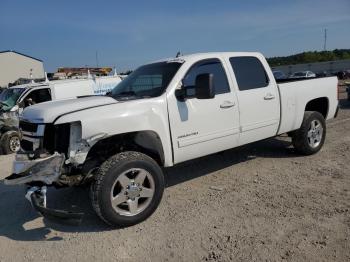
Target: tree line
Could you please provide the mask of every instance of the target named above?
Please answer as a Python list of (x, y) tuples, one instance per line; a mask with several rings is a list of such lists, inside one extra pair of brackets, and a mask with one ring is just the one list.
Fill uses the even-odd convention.
[(350, 49), (334, 49), (336, 50), (328, 51), (311, 51), (300, 53), (293, 55), (281, 57), (272, 57), (267, 59), (268, 62), (271, 67), (275, 66), (286, 65), (309, 63), (340, 60), (349, 59), (350, 59)]

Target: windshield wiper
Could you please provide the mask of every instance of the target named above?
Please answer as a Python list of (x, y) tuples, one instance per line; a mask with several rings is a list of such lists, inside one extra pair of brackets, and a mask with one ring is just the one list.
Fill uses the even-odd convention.
[(137, 98), (137, 94), (133, 91), (124, 91), (122, 92), (121, 92), (115, 95), (116, 97), (131, 96), (136, 96)]
[(113, 95), (109, 95), (112, 97), (116, 99), (127, 99), (125, 100), (134, 99), (140, 99), (153, 97), (149, 95), (144, 95), (136, 94), (136, 92), (132, 91), (123, 91), (123, 92)]

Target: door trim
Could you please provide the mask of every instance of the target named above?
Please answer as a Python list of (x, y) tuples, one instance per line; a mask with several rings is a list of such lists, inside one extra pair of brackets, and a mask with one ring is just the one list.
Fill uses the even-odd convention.
[(188, 146), (213, 140), (218, 139), (223, 137), (232, 136), (238, 134), (239, 134), (239, 128), (237, 127), (238, 128), (229, 129), (224, 131), (212, 133), (204, 135), (188, 138), (181, 139), (176, 142), (178, 142), (178, 146), (179, 148)]
[(242, 126), (241, 128), (241, 132), (244, 132), (269, 126), (274, 125), (279, 123), (279, 119), (272, 119), (265, 121), (261, 122), (257, 122), (252, 124)]

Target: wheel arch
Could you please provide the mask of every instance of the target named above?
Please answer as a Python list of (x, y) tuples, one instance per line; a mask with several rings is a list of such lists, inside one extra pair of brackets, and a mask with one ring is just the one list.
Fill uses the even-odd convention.
[(304, 112), (309, 111), (314, 111), (318, 112), (323, 115), (324, 119), (328, 119), (327, 118), (329, 110), (329, 99), (326, 97), (320, 97), (311, 100), (307, 102), (305, 108)]
[(163, 147), (162, 142), (159, 135), (155, 131), (149, 130), (142, 131), (132, 132), (126, 133), (113, 135), (100, 140), (95, 144), (92, 147), (89, 151), (86, 160), (97, 158), (102, 160), (100, 161), (104, 161), (113, 155), (121, 152), (130, 150), (139, 152), (147, 155), (152, 158), (161, 166), (163, 166), (165, 162), (165, 156)]

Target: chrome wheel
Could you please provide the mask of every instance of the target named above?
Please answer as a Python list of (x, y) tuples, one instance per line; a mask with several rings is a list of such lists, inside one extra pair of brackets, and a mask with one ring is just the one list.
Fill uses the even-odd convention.
[(323, 129), (322, 125), (320, 121), (315, 119), (316, 120), (311, 121), (309, 129), (307, 135), (308, 143), (310, 147), (315, 148), (319, 146), (322, 140), (323, 133)]
[(114, 209), (118, 214), (126, 216), (134, 216), (140, 213), (147, 208), (150, 204), (154, 195), (155, 191), (155, 185), (154, 180), (151, 174), (147, 171), (143, 169), (136, 168), (132, 168), (120, 174), (114, 183), (111, 190), (110, 197), (111, 203)]
[(19, 151), (20, 147), (20, 140), (18, 136), (12, 136), (9, 141), (9, 147), (11, 151), (15, 153), (15, 152)]

